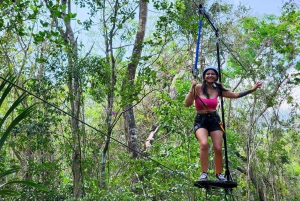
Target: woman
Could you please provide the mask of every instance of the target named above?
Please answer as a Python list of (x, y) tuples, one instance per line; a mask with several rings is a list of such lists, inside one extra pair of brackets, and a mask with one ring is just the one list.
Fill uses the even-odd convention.
[(207, 66), (204, 70), (202, 75), (204, 80), (202, 84), (197, 84), (196, 80), (193, 80), (190, 90), (185, 99), (185, 105), (188, 107), (194, 104), (196, 108), (197, 114), (195, 118), (194, 125), (194, 131), (200, 146), (200, 158), (202, 171), (202, 175), (200, 176), (199, 181), (203, 181), (208, 180), (208, 176), (207, 172), (208, 168), (208, 136), (210, 136), (212, 140), (215, 157), (215, 171), (217, 180), (226, 181), (226, 179), (222, 173), (222, 143), (223, 135), (221, 127), (219, 123), (221, 122), (216, 110), (218, 103), (218, 96), (222, 96), (226, 98), (239, 98), (247, 95), (255, 91), (262, 86), (262, 82), (258, 82), (249, 90), (237, 93), (226, 89), (220, 84), (215, 82), (218, 80), (218, 71), (216, 67), (212, 66)]

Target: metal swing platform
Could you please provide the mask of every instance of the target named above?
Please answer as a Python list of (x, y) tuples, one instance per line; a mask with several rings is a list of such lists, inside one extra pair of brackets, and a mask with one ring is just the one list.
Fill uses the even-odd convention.
[(206, 181), (198, 181), (194, 182), (194, 186), (201, 188), (209, 189), (212, 188), (218, 188), (229, 189), (236, 188), (238, 186), (237, 182), (231, 181), (226, 181), (212, 180), (208, 180)]

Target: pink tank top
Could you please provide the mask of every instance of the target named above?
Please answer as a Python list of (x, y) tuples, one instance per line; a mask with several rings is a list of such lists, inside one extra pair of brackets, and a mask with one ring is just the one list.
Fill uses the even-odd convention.
[[(216, 110), (218, 103), (218, 96), (216, 96), (216, 97), (212, 99), (208, 99), (200, 98), (203, 100), (201, 101), (199, 97), (198, 96), (195, 100), (195, 104), (196, 110)], [(203, 101), (206, 105), (206, 107), (204, 106), (202, 102), (202, 101)]]

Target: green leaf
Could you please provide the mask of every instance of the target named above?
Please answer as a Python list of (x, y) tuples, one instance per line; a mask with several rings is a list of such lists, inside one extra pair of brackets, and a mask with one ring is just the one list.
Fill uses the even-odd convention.
[(12, 174), (20, 170), (20, 168), (13, 168), (11, 169), (10, 169), (4, 172), (0, 173), (0, 179), (1, 179), (6, 176), (10, 174)]
[(18, 97), (18, 98), (8, 110), (5, 115), (1, 120), (0, 122), (0, 126), (1, 128), (4, 122), (5, 122), (8, 117), (17, 107), (27, 96), (24, 92), (22, 95)]
[(3, 145), (10, 133), (13, 128), (25, 118), (35, 109), (36, 104), (34, 105), (33, 105), (28, 108), (27, 108), (19, 115), (14, 119), (5, 131), (3, 135), (0, 140), (0, 150), (1, 150)]
[[(14, 85), (9, 83), (7, 87), (2, 94), (0, 100), (0, 106), (1, 106), (3, 102), (11, 90), (13, 86)], [(13, 82), (15, 81), (15, 77), (9, 75), (5, 78), (6, 80), (3, 81), (0, 86), (0, 90), (1, 92), (6, 85), (7, 85), (8, 81), (5, 81), (7, 80), (11, 80), (9, 81)], [(1, 128), (1, 123), (0, 126)]]
[(0, 190), (0, 196), (15, 196), (19, 194), (17, 191), (9, 190)]
[(23, 180), (21, 181), (11, 181), (6, 183), (6, 185), (11, 184), (22, 184), (28, 186), (29, 186), (40, 189), (40, 190), (47, 191), (47, 188), (46, 187), (39, 184), (37, 184), (31, 181), (27, 181)]

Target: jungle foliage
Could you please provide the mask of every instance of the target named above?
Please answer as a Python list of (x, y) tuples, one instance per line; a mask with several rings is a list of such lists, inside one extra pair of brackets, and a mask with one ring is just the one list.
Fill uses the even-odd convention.
[[(64, 0), (60, 1), (44, 0), (3, 0), (0, 4), (0, 127), (0, 200), (227, 200), (299, 200), (300, 171), (299, 156), (300, 152), (299, 127), (299, 101), (300, 65), (299, 60), (300, 44), (300, 11), (296, 1), (290, 0), (283, 3), (280, 15), (251, 16), (247, 7), (241, 5), (237, 7), (224, 1), (201, 1), (220, 32), (218, 40), (209, 22), (198, 14), (200, 1), (173, 0), (127, 1)], [(199, 148), (192, 129), (195, 112), (193, 107), (184, 107), (184, 99), (190, 88), (198, 30), (198, 22), (201, 18), (203, 22), (198, 68), (200, 72), (206, 65), (217, 65), (216, 42), (220, 43), (220, 52), (223, 86), (234, 91), (242, 91), (249, 88), (258, 80), (263, 81), (263, 87), (251, 95), (235, 100), (224, 99), (224, 111), (230, 172), (239, 186), (228, 193), (221, 189), (207, 192), (192, 185), (200, 175)], [(210, 154), (210, 175), (214, 175), (213, 154)], [(155, 135), (148, 139), (148, 135), (155, 130)], [(203, 82), (200, 75), (198, 81)]]

